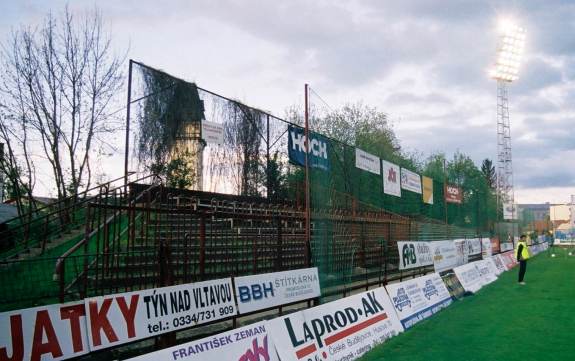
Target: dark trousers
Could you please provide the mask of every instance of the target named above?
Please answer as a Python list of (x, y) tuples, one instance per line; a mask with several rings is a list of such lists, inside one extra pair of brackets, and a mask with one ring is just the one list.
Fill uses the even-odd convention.
[(528, 261), (523, 260), (519, 261), (519, 269), (518, 282), (523, 282), (524, 277), (526, 272), (526, 268), (527, 262)]

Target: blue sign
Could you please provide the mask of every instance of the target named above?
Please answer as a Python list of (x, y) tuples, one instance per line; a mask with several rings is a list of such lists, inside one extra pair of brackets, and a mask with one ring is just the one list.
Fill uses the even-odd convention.
[[(310, 136), (310, 140), (308, 149), (309, 155), (308, 159), (310, 167), (328, 171), (330, 169), (329, 154), (331, 149), (329, 140), (319, 134), (313, 132), (309, 132)], [(288, 150), (290, 162), (299, 165), (305, 166), (306, 158), (306, 139), (304, 129), (296, 126), (288, 125)]]

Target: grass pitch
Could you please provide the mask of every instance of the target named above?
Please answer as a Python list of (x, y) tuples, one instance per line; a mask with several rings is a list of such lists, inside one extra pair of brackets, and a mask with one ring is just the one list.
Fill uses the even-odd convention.
[[(424, 360), (495, 360), (504, 361), (523, 360), (575, 360), (575, 256), (567, 256), (567, 251), (554, 248), (552, 250), (543, 252), (528, 262), (524, 287), (517, 284), (518, 267), (501, 275), (497, 281), (481, 289), (477, 294), (456, 302), (446, 309), (381, 345), (363, 357), (361, 361), (384, 360), (407, 360), (411, 361)], [(555, 258), (550, 258), (551, 252), (557, 253)]]

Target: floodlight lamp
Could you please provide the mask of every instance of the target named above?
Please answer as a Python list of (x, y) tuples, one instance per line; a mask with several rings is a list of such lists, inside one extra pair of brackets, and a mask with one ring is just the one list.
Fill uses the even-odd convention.
[(491, 77), (497, 80), (509, 82), (518, 79), (518, 69), (520, 65), (525, 42), (525, 30), (522, 28), (516, 25), (509, 19), (503, 19), (499, 24), (498, 28), (500, 36), (496, 62), (494, 68), (490, 73)]

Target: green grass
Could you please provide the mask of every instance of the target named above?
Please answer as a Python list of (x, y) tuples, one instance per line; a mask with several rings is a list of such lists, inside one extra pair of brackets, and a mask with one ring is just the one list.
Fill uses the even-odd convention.
[(363, 357), (361, 361), (378, 360), (464, 360), (468, 361), (477, 360), (575, 360), (575, 256), (567, 257), (564, 250), (554, 249), (559, 257), (551, 258), (545, 251), (528, 262), (525, 287), (517, 284), (518, 267), (501, 275), (497, 281), (481, 290), (477, 294), (456, 302), (446, 309), (381, 345)]
[[(81, 231), (65, 242), (53, 248), (48, 249), (44, 254), (24, 260), (14, 262), (11, 266), (0, 269), (0, 312), (54, 303), (58, 303), (59, 284), (53, 279), (57, 258), (81, 240), (86, 235)], [(68, 260), (65, 265), (65, 275), (66, 283), (71, 282), (83, 268), (85, 251), (84, 247), (80, 247)], [(92, 255), (98, 252), (94, 235), (88, 243), (87, 254)], [(127, 217), (122, 216), (119, 226), (122, 230), (126, 229), (128, 222)], [(119, 240), (123, 244), (126, 240), (126, 234)]]

